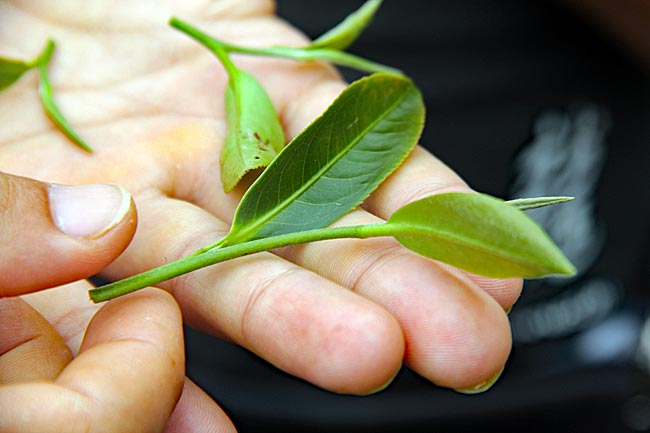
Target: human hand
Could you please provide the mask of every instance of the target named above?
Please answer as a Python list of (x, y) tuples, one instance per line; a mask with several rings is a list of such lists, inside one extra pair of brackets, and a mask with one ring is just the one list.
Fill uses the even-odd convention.
[[(83, 296), (90, 286), (84, 281), (70, 282), (94, 274), (113, 260), (130, 242), (136, 226), (135, 210), (129, 194), (117, 187), (108, 185), (87, 185), (71, 187), (52, 185), (0, 173), (0, 208), (3, 214), (0, 229), (0, 380), (0, 431), (22, 432), (131, 431), (163, 431), (183, 389), (184, 367), (184, 352), (180, 312), (172, 297), (160, 290), (150, 289), (108, 303), (101, 308), (91, 307), (65, 314), (65, 297)], [(171, 419), (178, 426), (192, 424), (192, 420), (182, 419), (184, 409), (200, 400), (197, 388), (187, 381), (182, 401)], [(24, 298), (17, 296), (69, 282), (54, 295), (35, 293)], [(213, 411), (209, 421), (230, 425), (225, 415)], [(28, 300), (57, 321), (52, 324), (24, 299)], [(204, 418), (193, 422), (198, 428), (207, 426)], [(166, 431), (193, 431), (193, 429), (170, 429)]]
[[(6, 57), (33, 58), (50, 35), (59, 43), (50, 68), (55, 95), (64, 114), (95, 150), (93, 156), (81, 152), (56, 131), (41, 110), (35, 92), (35, 76), (27, 76), (0, 96), (4, 127), (0, 133), (0, 170), (66, 183), (110, 182), (123, 185), (133, 194), (141, 219), (134, 240), (121, 257), (102, 272), (105, 277), (115, 280), (176, 260), (216, 241), (227, 232), (242, 189), (225, 196), (219, 184), (219, 149), (226, 131), (222, 92), (227, 78), (218, 61), (205, 49), (165, 24), (173, 14), (227, 41), (242, 45), (306, 44), (304, 37), (272, 15), (272, 2), (262, 0), (213, 2), (196, 0), (163, 5), (153, 2), (95, 2), (92, 10), (71, 0), (58, 2), (55, 8), (42, 1), (1, 4), (0, 50)], [(449, 388), (478, 388), (501, 371), (512, 344), (505, 310), (513, 304), (521, 291), (521, 281), (479, 278), (410, 253), (389, 239), (382, 239), (328, 241), (283, 249), (222, 263), (160, 284), (176, 297), (188, 325), (244, 346), (286, 371), (334, 392), (364, 394), (383, 388), (393, 378), (403, 362), (430, 381)], [(232, 56), (235, 63), (258, 78), (271, 97), (289, 137), (293, 137), (327, 106), (345, 86), (332, 68), (324, 65)], [(352, 212), (336, 224), (359, 224), (384, 219), (409, 201), (444, 191), (470, 189), (448, 168), (420, 147), (365, 203), (362, 210)], [(68, 299), (70, 310), (87, 308), (86, 298)]]

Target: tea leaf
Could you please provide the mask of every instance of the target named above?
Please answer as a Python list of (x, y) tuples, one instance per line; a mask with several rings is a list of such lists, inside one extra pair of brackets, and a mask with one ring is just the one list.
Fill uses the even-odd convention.
[(339, 50), (344, 50), (357, 39), (359, 35), (369, 24), (378, 8), (379, 8), (383, 0), (368, 0), (362, 7), (347, 17), (339, 24), (316, 39), (307, 47), (308, 49), (325, 48)]
[(223, 188), (226, 193), (230, 192), (248, 171), (267, 166), (285, 145), (284, 133), (270, 99), (262, 87), (253, 76), (243, 71), (239, 71), (237, 75), (231, 76), (226, 90), (227, 134), (221, 155), (221, 177)]
[(92, 153), (92, 149), (76, 132), (63, 115), (55, 102), (53, 98), (51, 86), (48, 75), (48, 66), (50, 59), (55, 47), (55, 42), (49, 39), (42, 53), (34, 62), (38, 68), (39, 74), (39, 84), (38, 93), (45, 111), (48, 116), (64, 135), (65, 135), (78, 146), (87, 152)]
[(515, 207), (520, 210), (529, 210), (538, 208), (562, 203), (570, 201), (574, 199), (573, 197), (559, 196), (555, 197), (544, 197), (528, 198), (516, 199), (505, 201), (509, 204)]
[(375, 74), (352, 83), (324, 113), (291, 142), (276, 158), (245, 194), (236, 212), (231, 231), (221, 244), (226, 245), (254, 239), (327, 226), (358, 205), (398, 166), (412, 149), (422, 130), (424, 119), (424, 107), (420, 93), (408, 78), (390, 74)]
[(34, 66), (29, 63), (18, 60), (14, 60), (4, 58), (0, 58), (0, 91), (1, 91), (10, 86), (19, 79), (22, 75)]
[(272, 103), (264, 89), (252, 75), (237, 68), (232, 62), (222, 44), (188, 24), (172, 18), (171, 25), (196, 40), (215, 54), (227, 71), (229, 78), (225, 93), (227, 128), (226, 138), (221, 153), (221, 179), (223, 188), (226, 193), (230, 192), (249, 171), (267, 166), (285, 145), (284, 132)]
[(387, 222), (395, 238), (404, 246), (418, 253), (480, 275), (499, 278), (518, 277), (538, 277), (551, 274), (572, 275), (576, 270), (544, 231), (531, 219), (521, 211), (503, 201), (486, 195), (470, 193), (448, 193), (428, 197), (405, 206), (393, 214)]

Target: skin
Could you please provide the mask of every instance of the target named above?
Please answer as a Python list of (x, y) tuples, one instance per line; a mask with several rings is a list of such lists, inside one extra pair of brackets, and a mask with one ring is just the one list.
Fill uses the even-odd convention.
[[(101, 274), (110, 279), (122, 278), (188, 255), (226, 234), (242, 189), (224, 195), (219, 182), (219, 150), (225, 135), (223, 97), (226, 75), (217, 60), (205, 49), (165, 24), (173, 14), (227, 41), (243, 45), (302, 45), (307, 40), (296, 30), (274, 16), (272, 1), (199, 0), (168, 2), (141, 1), (136, 8), (132, 2), (96, 1), (83, 9), (76, 1), (59, 1), (54, 9), (44, 0), (0, 2), (0, 53), (7, 57), (30, 59), (38, 55), (48, 36), (58, 43), (50, 68), (54, 94), (64, 114), (96, 152), (90, 156), (77, 148), (57, 131), (43, 112), (36, 95), (36, 73), (30, 73), (0, 95), (0, 171), (51, 182), (72, 184), (100, 182), (122, 184), (132, 195), (140, 218), (132, 243), (111, 265), (106, 262)], [(410, 253), (389, 239), (327, 241), (258, 254), (209, 267), (159, 285), (175, 298), (186, 324), (242, 345), (280, 368), (325, 389), (340, 393), (368, 394), (387, 386), (403, 363), (433, 383), (449, 388), (471, 388), (500, 373), (512, 345), (506, 313), (520, 294), (522, 281), (483, 279)], [(258, 78), (271, 97), (290, 139), (324, 110), (345, 86), (333, 68), (323, 64), (234, 56), (235, 63)], [(114, 302), (118, 306), (88, 322), (95, 309), (86, 298), (87, 281), (28, 296), (28, 301), (70, 348), (72, 365), (86, 353), (86, 340), (100, 347), (104, 340), (92, 338), (96, 321), (113, 320), (125, 310), (124, 332), (137, 333), (137, 311), (119, 306), (132, 300), (160, 323), (164, 314), (174, 315), (170, 296), (152, 289)], [(418, 147), (403, 165), (358, 209), (336, 224), (362, 224), (383, 219), (408, 202), (440, 192), (470, 190), (456, 174), (424, 149)], [(183, 393), (169, 424), (171, 431), (232, 431), (228, 418), (197, 387), (186, 380)], [(27, 402), (46, 390), (26, 385), (19, 395)], [(97, 419), (112, 420), (111, 412), (97, 406)], [(91, 357), (86, 368), (116, 368), (117, 362), (93, 365)], [(29, 245), (36, 232), (27, 230), (20, 243)], [(137, 431), (160, 431), (164, 422)], [(138, 405), (154, 404), (138, 394)], [(165, 305), (169, 313), (155, 309), (158, 302)], [(157, 341), (154, 330), (147, 337)]]

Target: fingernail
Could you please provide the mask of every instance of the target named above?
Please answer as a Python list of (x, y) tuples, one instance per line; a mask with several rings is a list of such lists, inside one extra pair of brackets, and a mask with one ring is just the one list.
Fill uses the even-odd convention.
[(503, 367), (497, 374), (489, 379), (471, 387), (454, 389), (454, 391), (465, 394), (476, 394), (484, 392), (490, 389), (498, 380), (502, 374), (505, 367)]
[(55, 184), (50, 184), (48, 188), (49, 206), (52, 219), (57, 228), (67, 235), (81, 238), (92, 239), (100, 237), (122, 221), (130, 209), (131, 196), (125, 189), (117, 185), (97, 184), (76, 185), (72, 186)]

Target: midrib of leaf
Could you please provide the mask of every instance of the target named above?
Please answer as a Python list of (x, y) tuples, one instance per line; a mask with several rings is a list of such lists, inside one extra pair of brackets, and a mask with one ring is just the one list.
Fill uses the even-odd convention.
[[(261, 217), (256, 219), (257, 223), (243, 228), (232, 235), (236, 238), (247, 240), (247, 234), (254, 233), (257, 229), (270, 221), (279, 214), (302, 195), (339, 161), (348, 154), (351, 149), (360, 141), (396, 107), (403, 101), (410, 91), (408, 86), (400, 97), (377, 117), (377, 119), (364, 129), (362, 133), (357, 134), (357, 138), (344, 148), (335, 158), (330, 161), (296, 191), (281, 202), (270, 211), (265, 213)], [(229, 235), (226, 238), (226, 245), (228, 242)], [(299, 136), (294, 140), (299, 140)]]

